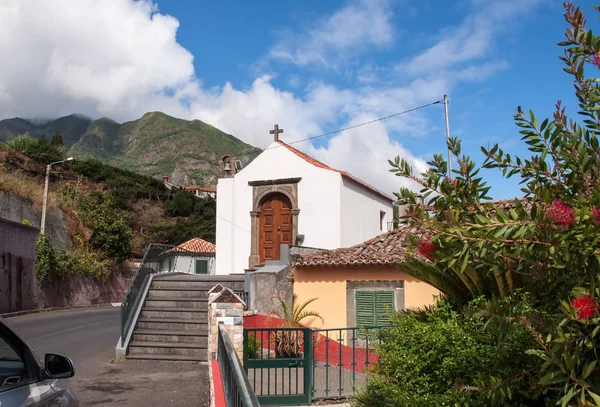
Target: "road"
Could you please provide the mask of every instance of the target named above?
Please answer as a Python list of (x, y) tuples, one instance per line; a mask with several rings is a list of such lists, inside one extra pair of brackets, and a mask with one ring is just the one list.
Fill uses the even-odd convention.
[(7, 319), (8, 323), (26, 340), (32, 345), (42, 358), (45, 353), (56, 353), (66, 355), (74, 361), (76, 376), (70, 380), (75, 394), (80, 393), (84, 382), (88, 378), (93, 377), (103, 371), (105, 363), (115, 357), (115, 346), (120, 335), (120, 307), (104, 307), (79, 310), (57, 311), (26, 315)]
[(71, 380), (71, 387), (82, 406), (116, 406), (139, 407), (171, 405), (180, 407), (209, 405), (208, 367), (207, 363), (177, 362), (146, 360), (115, 360), (115, 347), (120, 335), (120, 307), (110, 307), (48, 312), (8, 318), (8, 323), (25, 339), (34, 347), (41, 357), (48, 352), (63, 354), (70, 357), (75, 365), (75, 376)]

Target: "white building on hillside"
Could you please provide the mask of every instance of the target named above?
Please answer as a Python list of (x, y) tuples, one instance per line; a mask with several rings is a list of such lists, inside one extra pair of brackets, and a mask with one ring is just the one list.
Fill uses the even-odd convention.
[(227, 155), (222, 156), (220, 164), (221, 174), (217, 187), (217, 217), (216, 244), (218, 248), (216, 259), (216, 274), (243, 273), (245, 269), (253, 269), (269, 260), (278, 260), (280, 256), (280, 245), (293, 244), (329, 249), (349, 246), (363, 242), (387, 230), (387, 222), (392, 220), (393, 198), (346, 172), (334, 169), (320, 162), (279, 140), (278, 133), (283, 131), (276, 126), (270, 133), (275, 135), (275, 141), (247, 166), (242, 170), (234, 158)]
[(191, 274), (215, 274), (215, 261), (216, 245), (197, 237), (183, 243), (178, 246), (164, 252), (161, 256), (159, 267), (159, 272), (179, 272)]

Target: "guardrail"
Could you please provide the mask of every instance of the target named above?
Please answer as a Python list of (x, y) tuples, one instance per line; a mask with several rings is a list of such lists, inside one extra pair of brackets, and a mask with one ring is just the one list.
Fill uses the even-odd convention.
[(134, 318), (135, 310), (139, 304), (139, 301), (143, 300), (140, 295), (147, 280), (150, 275), (160, 272), (160, 255), (170, 249), (174, 248), (174, 246), (158, 244), (150, 244), (147, 248), (139, 267), (131, 282), (121, 305), (121, 346), (124, 346), (125, 340)]
[(217, 359), (219, 362), (227, 407), (261, 407), (249, 381), (246, 373), (240, 361), (227, 332), (223, 326), (219, 324), (218, 335), (218, 346)]

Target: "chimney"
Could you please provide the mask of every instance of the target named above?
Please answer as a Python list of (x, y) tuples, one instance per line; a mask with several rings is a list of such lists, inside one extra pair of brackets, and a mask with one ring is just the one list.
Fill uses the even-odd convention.
[(163, 176), (162, 179), (164, 183), (169, 182), (169, 177), (167, 176)]

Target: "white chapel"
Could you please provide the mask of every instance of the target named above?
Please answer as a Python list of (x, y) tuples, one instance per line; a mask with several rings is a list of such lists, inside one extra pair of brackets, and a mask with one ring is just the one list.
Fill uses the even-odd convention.
[(365, 241), (386, 231), (387, 222), (392, 220), (394, 198), (346, 172), (332, 168), (278, 139), (283, 131), (276, 126), (271, 132), (274, 136), (274, 142), (242, 170), (235, 157), (225, 154), (220, 159), (220, 177), (217, 184), (216, 263), (216, 274), (242, 273), (247, 269), (254, 269), (270, 260), (280, 260), (280, 245), (298, 245), (328, 249), (351, 246)]

